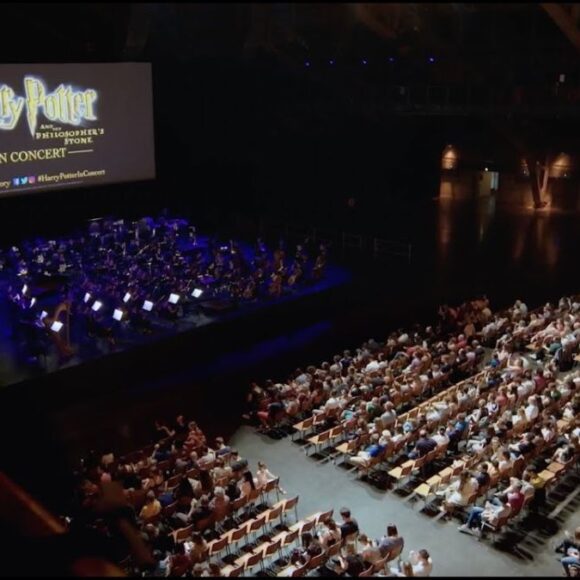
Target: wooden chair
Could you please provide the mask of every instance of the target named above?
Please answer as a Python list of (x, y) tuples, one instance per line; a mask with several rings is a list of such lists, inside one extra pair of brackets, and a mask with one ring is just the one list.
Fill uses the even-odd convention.
[(387, 565), (389, 555), (387, 555), (387, 556), (381, 559), (374, 563), (373, 568), (373, 573), (377, 575), (382, 572), (385, 571), (386, 563)]
[(316, 570), (322, 566), (326, 561), (328, 556), (325, 550), (319, 554), (311, 558), (307, 564), (308, 570)]
[(320, 446), (329, 441), (330, 437), (331, 430), (327, 430), (312, 437), (307, 440), (309, 444), (314, 446), (315, 450), (314, 454), (317, 454)]
[(191, 537), (193, 531), (194, 525), (189, 525), (185, 527), (178, 529), (173, 532), (175, 543), (180, 543), (185, 541)]
[(387, 474), (392, 477), (396, 482), (395, 489), (399, 488), (402, 482), (408, 479), (412, 472), (415, 464), (415, 460), (408, 460), (400, 466), (392, 469)]
[(248, 535), (248, 524), (246, 523), (230, 531), (228, 537), (228, 543), (231, 548), (232, 544), (236, 549), (240, 541)]
[(266, 519), (266, 523), (269, 527), (271, 532), (273, 528), (273, 522), (282, 516), (283, 510), (283, 503), (270, 509), (267, 513)]
[(314, 417), (312, 416), (294, 425), (295, 433), (292, 434), (292, 441), (294, 441), (294, 435), (297, 433), (304, 434), (308, 432), (313, 426), (314, 421)]
[(279, 540), (266, 544), (263, 549), (263, 553), (262, 564), (277, 553), (281, 556), (281, 550), (282, 542), (279, 538)]
[(224, 577), (240, 577), (243, 573), (245, 569), (245, 564), (235, 566), (227, 566), (221, 569), (221, 572)]
[(211, 557), (219, 554), (225, 549), (227, 550), (229, 543), (229, 539), (227, 535), (221, 537), (214, 540), (208, 544), (208, 555), (211, 560)]
[(280, 478), (278, 477), (268, 481), (265, 486), (261, 489), (261, 493), (266, 502), (269, 500), (269, 495), (272, 491), (276, 491), (277, 501), (279, 501), (279, 484)]
[(244, 570), (244, 576), (250, 576), (253, 568), (259, 564), (261, 565), (263, 558), (263, 551), (258, 551), (254, 553), (249, 553), (242, 556), (236, 560), (235, 565), (238, 566), (243, 566)]
[(252, 533), (254, 537), (253, 540), (256, 541), (258, 532), (266, 523), (267, 518), (267, 514), (263, 514), (255, 519), (250, 521), (248, 527), (248, 535)]
[(373, 577), (375, 572), (374, 566), (372, 565), (370, 565), (368, 569), (365, 570), (359, 574), (359, 577)]
[(341, 553), (342, 546), (341, 542), (335, 542), (335, 543), (328, 547), (326, 552), (329, 559), (337, 556)]
[(298, 568), (297, 568), (292, 572), (291, 577), (304, 577), (309, 570), (309, 563), (308, 563), (303, 566)]
[(296, 523), (298, 519), (297, 505), (299, 501), (299, 496), (295, 496), (284, 501), (282, 508), (282, 512), (284, 517), (284, 523), (286, 520), (286, 515), (289, 511), (294, 510), (295, 518)]

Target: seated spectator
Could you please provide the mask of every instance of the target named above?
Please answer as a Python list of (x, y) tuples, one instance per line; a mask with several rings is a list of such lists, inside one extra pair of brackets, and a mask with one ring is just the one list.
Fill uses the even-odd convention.
[(343, 522), (340, 526), (341, 533), (342, 539), (343, 539), (359, 532), (359, 527), (357, 521), (351, 517), (351, 511), (347, 508), (343, 507), (340, 511), (341, 519), (342, 517)]
[(482, 536), (482, 523), (487, 522), (494, 525), (501, 519), (511, 514), (511, 507), (499, 496), (494, 496), (491, 501), (486, 502), (485, 507), (471, 506), (466, 523), (458, 528), (461, 531), (472, 533), (479, 536)]
[(417, 552), (412, 550), (409, 555), (409, 560), (412, 566), (413, 574), (416, 577), (429, 577), (432, 571), (433, 563), (428, 550), (422, 549)]
[(399, 535), (397, 526), (393, 524), (389, 524), (387, 527), (386, 534), (379, 540), (378, 545), (381, 555), (384, 559), (387, 555), (395, 553), (401, 553), (404, 546), (404, 539)]
[(378, 546), (365, 534), (360, 534), (358, 538), (358, 542), (359, 552), (364, 562), (368, 564), (373, 564), (381, 559), (381, 552)]
[(318, 534), (319, 541), (323, 548), (326, 549), (331, 546), (340, 541), (342, 537), (340, 528), (339, 528), (334, 520), (330, 518), (323, 526), (322, 530)]
[(146, 501), (141, 510), (139, 516), (142, 520), (146, 521), (154, 518), (160, 514), (161, 510), (161, 503), (157, 500), (154, 492), (150, 490), (147, 492)]
[(407, 455), (411, 459), (415, 459), (426, 455), (437, 447), (437, 442), (433, 438), (429, 437), (426, 430), (421, 430), (419, 437), (414, 449)]

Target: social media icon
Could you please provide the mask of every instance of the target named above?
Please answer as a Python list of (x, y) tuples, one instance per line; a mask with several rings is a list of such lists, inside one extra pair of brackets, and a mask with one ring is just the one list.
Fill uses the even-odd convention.
[(34, 176), (29, 176), (28, 179), (28, 183), (31, 184), (35, 184), (36, 180), (36, 177)]
[(20, 179), (18, 178), (13, 178), (13, 184), (14, 186), (18, 186), (20, 183)]
[(20, 183), (23, 185), (28, 183), (28, 177), (24, 177), (20, 178)]

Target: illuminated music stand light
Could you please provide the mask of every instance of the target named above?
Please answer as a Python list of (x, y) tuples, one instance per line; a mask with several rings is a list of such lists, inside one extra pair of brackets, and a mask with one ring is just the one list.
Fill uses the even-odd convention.
[(25, 283), (22, 289), (22, 294), (25, 295), (26, 295), (27, 291), (28, 291), (28, 287)]
[(194, 298), (198, 298), (202, 296), (203, 292), (203, 290), (197, 288), (193, 290), (192, 295)]
[(124, 313), (123, 311), (119, 309), (115, 309), (113, 314), (113, 318), (117, 321), (121, 321), (123, 317)]
[(50, 329), (56, 333), (60, 332), (63, 326), (63, 323), (59, 321), (54, 321), (50, 328)]
[(152, 311), (154, 304), (153, 306), (153, 302), (146, 300), (145, 300), (142, 308), (147, 311), (150, 312)]
[(48, 312), (44, 311), (42, 311), (40, 315), (40, 319), (41, 321), (48, 316)]
[(128, 291), (124, 296), (123, 298), (123, 302), (126, 303), (131, 299), (131, 295)]
[(36, 299), (37, 298), (33, 297), (30, 304), (30, 308), (31, 308), (35, 305), (36, 301)]
[(179, 302), (180, 298), (181, 297), (177, 294), (173, 293), (169, 296), (168, 302), (175, 305), (176, 304)]
[(93, 305), (91, 308), (94, 312), (98, 312), (101, 308), (103, 306), (102, 302), (101, 302), (97, 300)]
[(83, 300), (85, 304), (88, 303), (91, 298), (91, 294), (87, 292), (86, 294), (85, 292), (84, 298)]

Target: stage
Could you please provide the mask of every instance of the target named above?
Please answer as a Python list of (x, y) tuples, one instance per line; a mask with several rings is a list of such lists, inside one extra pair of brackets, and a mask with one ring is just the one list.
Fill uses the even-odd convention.
[(92, 361), (96, 362), (110, 356), (122, 361), (126, 353), (138, 358), (147, 356), (143, 353), (162, 351), (170, 344), (172, 353), (182, 339), (187, 343), (195, 344), (198, 351), (202, 335), (207, 336), (211, 326), (220, 326), (243, 320), (252, 327), (255, 318), (263, 315), (274, 316), (285, 311), (293, 302), (297, 306), (304, 301), (342, 286), (350, 280), (349, 273), (343, 268), (329, 265), (325, 276), (322, 280), (289, 290), (279, 298), (262, 298), (251, 301), (235, 303), (231, 301), (211, 299), (201, 300), (189, 308), (183, 317), (173, 322), (157, 317), (153, 320), (153, 333), (143, 334), (130, 327), (125, 328), (113, 350), (104, 338), (95, 337), (89, 338), (79, 322), (74, 319), (71, 323), (75, 346), (75, 354), (65, 363), (60, 364), (57, 349), (53, 345), (46, 351), (46, 356), (30, 357), (14, 335), (14, 330), (8, 323), (8, 303), (5, 290), (7, 281), (0, 279), (0, 332), (0, 387), (4, 387), (56, 372), (60, 372)]

